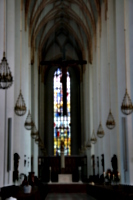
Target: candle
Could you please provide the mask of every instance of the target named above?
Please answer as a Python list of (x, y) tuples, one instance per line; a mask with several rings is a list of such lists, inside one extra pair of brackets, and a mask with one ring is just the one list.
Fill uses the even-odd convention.
[(110, 180), (110, 173), (108, 173), (109, 178)]
[(120, 180), (120, 173), (118, 173), (118, 177)]
[(113, 182), (115, 178), (114, 175), (113, 173), (113, 175)]

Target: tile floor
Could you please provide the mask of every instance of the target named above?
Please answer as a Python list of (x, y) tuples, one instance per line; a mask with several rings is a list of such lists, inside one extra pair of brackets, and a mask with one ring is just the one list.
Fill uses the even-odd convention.
[(59, 194), (55, 193), (52, 193), (48, 194), (45, 200), (97, 200), (92, 197), (86, 194), (78, 193), (66, 193), (68, 194), (62, 193)]

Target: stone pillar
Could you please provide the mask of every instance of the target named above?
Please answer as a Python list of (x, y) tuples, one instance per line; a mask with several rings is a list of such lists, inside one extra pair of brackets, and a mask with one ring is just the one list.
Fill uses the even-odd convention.
[[(35, 50), (35, 55), (34, 70), (34, 83), (33, 87), (34, 93), (33, 100), (34, 98), (34, 108), (33, 106), (34, 114), (34, 121), (36, 125), (37, 131), (38, 129), (38, 73), (37, 58), (37, 53)], [(36, 176), (38, 176), (38, 144), (35, 143), (35, 139), (33, 145), (34, 146), (33, 153), (34, 151), (33, 155), (34, 159), (33, 160), (33, 169), (35, 173)]]
[[(108, 48), (107, 29), (107, 20), (105, 20), (105, 16), (104, 12), (105, 8), (105, 4), (103, 4), (101, 14), (102, 12), (102, 28), (100, 42), (100, 54), (101, 58), (100, 83), (100, 87), (101, 105), (101, 121), (103, 129), (105, 134), (103, 138), (99, 139), (102, 147), (102, 151), (101, 154), (103, 154), (104, 154), (105, 171), (110, 168), (111, 168), (111, 164), (110, 159), (111, 161), (110, 148), (110, 136), (109, 131), (106, 126), (106, 123), (110, 108), (109, 91), (109, 76), (108, 57)], [(101, 155), (100, 154), (100, 159), (101, 157)], [(108, 149), (107, 147), (108, 145)]]
[[(126, 52), (127, 70), (127, 83), (128, 91), (133, 103), (133, 89), (132, 91), (133, 81), (132, 77), (133, 73), (133, 58), (132, 54), (133, 50), (133, 41), (132, 37), (133, 31), (133, 23), (132, 19), (133, 15), (132, 11), (133, 7), (133, 2), (130, 0), (126, 0), (125, 9), (125, 13), (126, 31)], [(133, 150), (133, 139), (132, 135), (133, 129), (132, 122), (133, 124), (133, 116), (131, 113), (131, 115), (127, 117), (127, 152), (126, 150), (127, 156), (127, 172), (125, 172), (126, 176), (124, 181), (127, 181), (124, 183), (133, 185), (133, 158), (132, 154)]]
[[(118, 169), (121, 175), (121, 183), (124, 184), (124, 166), (123, 151), (123, 147), (122, 128), (122, 117), (126, 117), (126, 116), (123, 115), (120, 109), (125, 93), (126, 84), (125, 81), (125, 51), (124, 32), (124, 1), (118, 0), (116, 0), (115, 3), (115, 12), (116, 36), (116, 56), (117, 54), (116, 61), (116, 65), (117, 73), (116, 71), (117, 77), (117, 82), (116, 86), (117, 90), (117, 120), (116, 118), (117, 126), (116, 134), (117, 146), (118, 165)], [(128, 116), (129, 119), (131, 117), (129, 116)]]
[(115, 34), (116, 34), (115, 29), (115, 5), (114, 1), (110, 1), (108, 2), (108, 6), (109, 24), (109, 34), (110, 58), (110, 88), (111, 104), (111, 108), (112, 112), (116, 125), (114, 129), (110, 130), (109, 129), (107, 134), (111, 135), (110, 136), (110, 152), (111, 158), (115, 153), (117, 156), (117, 129), (118, 125), (117, 116), (118, 109), (117, 102), (117, 86), (116, 88), (117, 82), (117, 77), (116, 56), (116, 48), (115, 39), (116, 41)]
[[(0, 175), (1, 173), (0, 180), (0, 187), (4, 186), (3, 185), (4, 175), (4, 163), (3, 165), (4, 159), (4, 146), (5, 130), (5, 90), (0, 90), (1, 101), (0, 106), (1, 115), (0, 116), (1, 125), (0, 126), (1, 127), (0, 130), (0, 138), (1, 136), (0, 143), (0, 160), (3, 162), (0, 162)], [(1, 43), (0, 48), (0, 62), (1, 62), (3, 55), (3, 40), (4, 36), (3, 32), (4, 28), (4, 0), (0, 1), (0, 28), (1, 26), (0, 33), (0, 45)]]

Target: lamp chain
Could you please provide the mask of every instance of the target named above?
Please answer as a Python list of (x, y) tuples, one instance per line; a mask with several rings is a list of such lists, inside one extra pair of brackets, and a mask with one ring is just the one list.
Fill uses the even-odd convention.
[(4, 54), (5, 52), (5, 47), (6, 49), (5, 42), (5, 34), (6, 30), (5, 29), (6, 28), (5, 25), (6, 18), (5, 20), (6, 16), (6, 0), (4, 0), (4, 36), (3, 44)]
[(20, 91), (21, 89), (21, 74), (22, 60), (22, 5), (23, 1), (21, 0), (21, 4), (20, 15)]
[(108, 10), (107, 24), (107, 31), (108, 45), (108, 63), (109, 77), (109, 98), (110, 110), (111, 108), (111, 95), (110, 82), (110, 45), (109, 38), (110, 40), (109, 33), (109, 12)]
[(125, 49), (125, 76), (126, 88), (127, 90), (127, 64), (126, 51), (126, 0), (124, 0), (124, 35)]
[[(99, 34), (98, 41), (98, 58), (99, 72), (99, 110), (100, 124), (101, 122), (101, 98), (100, 91), (101, 87), (100, 83), (101, 75), (101, 69), (100, 71), (101, 67), (100, 56), (100, 36)], [(100, 30), (100, 20), (99, 22), (99, 32)], [(100, 32), (99, 33), (100, 35)]]
[(92, 78), (93, 76), (92, 81), (93, 89), (92, 93), (92, 97), (93, 109), (93, 131), (94, 129), (94, 70), (93, 69), (94, 65), (92, 68)]

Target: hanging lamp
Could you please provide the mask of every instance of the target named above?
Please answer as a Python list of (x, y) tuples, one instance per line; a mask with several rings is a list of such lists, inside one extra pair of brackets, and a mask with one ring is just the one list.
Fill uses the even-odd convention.
[(92, 144), (95, 144), (97, 141), (97, 139), (95, 135), (95, 131), (93, 129), (92, 135), (90, 140)]
[[(100, 91), (101, 87), (100, 86), (100, 80), (101, 82), (100, 77), (100, 73), (101, 75), (100, 70), (101, 65), (99, 65), (99, 109), (100, 121), (97, 132), (97, 136), (100, 138), (102, 138), (104, 136), (104, 132), (101, 122), (101, 95)], [(99, 62), (97, 63), (101, 63), (100, 60), (100, 36), (98, 39), (98, 56)]]
[(31, 136), (34, 140), (38, 134), (39, 134), (34, 123), (33, 124), (31, 131)]
[(126, 115), (128, 115), (132, 113), (133, 111), (133, 105), (130, 97), (128, 93), (127, 86), (127, 65), (126, 50), (126, 10), (125, 12), (126, 6), (126, 1), (124, 0), (124, 32), (125, 48), (125, 79), (126, 85), (125, 94), (122, 102), (121, 109), (122, 113)]
[(86, 149), (90, 149), (91, 148), (91, 144), (89, 138), (86, 145)]
[(24, 124), (24, 126), (27, 130), (31, 130), (33, 125), (34, 125), (34, 124), (32, 120), (31, 113), (30, 115), (30, 110), (29, 110), (26, 120)]
[(110, 109), (106, 123), (107, 128), (109, 129), (113, 129), (115, 126), (115, 121), (111, 111), (111, 109)]
[(84, 154), (86, 150), (86, 142), (84, 142), (83, 149)]
[(100, 138), (104, 137), (104, 132), (101, 122), (100, 122), (97, 132), (97, 136)]
[(83, 154), (84, 153), (84, 149), (82, 144), (80, 151), (80, 154)]
[(6, 0), (4, 0), (4, 38), (3, 43), (4, 41), (3, 48), (3, 57), (0, 64), (0, 89), (7, 89), (11, 86), (13, 82), (13, 78), (12, 74), (10, 70), (10, 68), (7, 61), (6, 57), (5, 48), (6, 48), (5, 41), (5, 35), (6, 35), (5, 31), (6, 33), (5, 28), (5, 23), (6, 19), (5, 21), (6, 15)]
[(14, 108), (14, 110), (16, 114), (16, 115), (21, 116), (22, 116), (26, 113), (27, 109), (25, 103), (22, 93), (21, 88), (21, 74), (22, 58), (22, 5), (23, 1), (21, 0), (21, 4), (20, 15), (20, 92)]
[(44, 148), (44, 144), (43, 144), (42, 140), (40, 140), (39, 145), (40, 148)]
[(41, 140), (39, 135), (40, 134), (36, 135), (35, 141), (38, 145)]
[[(111, 96), (110, 81), (110, 50), (109, 35), (109, 17), (108, 15), (107, 25), (108, 39), (108, 62), (109, 76), (109, 96), (110, 108), (108, 116), (106, 123), (107, 128), (111, 130), (112, 129), (115, 127), (115, 121), (113, 115), (111, 111)], [(109, 16), (109, 12), (108, 10), (108, 14)]]

